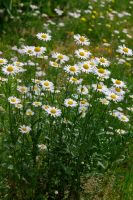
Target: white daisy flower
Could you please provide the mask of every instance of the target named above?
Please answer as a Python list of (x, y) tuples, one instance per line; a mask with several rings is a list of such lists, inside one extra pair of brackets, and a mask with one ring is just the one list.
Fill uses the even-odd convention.
[(34, 10), (38, 9), (38, 6), (31, 4), (30, 7)]
[(63, 11), (57, 8), (55, 8), (54, 10), (60, 17), (63, 13)]
[(118, 48), (117, 52), (118, 52), (125, 55), (130, 56), (132, 56), (133, 54), (132, 50), (128, 48), (124, 45), (120, 46), (118, 46)]
[(119, 87), (112, 87), (111, 90), (112, 92), (116, 93), (116, 94), (121, 96), (125, 94), (125, 91), (121, 90), (123, 89)]
[(86, 60), (90, 57), (91, 53), (87, 50), (83, 49), (78, 49), (80, 50), (76, 50), (75, 53), (78, 58), (82, 58), (80, 59)]
[(90, 43), (88, 39), (84, 36), (82, 36), (78, 34), (73, 36), (75, 37), (74, 38), (77, 44), (80, 45), (90, 45)]
[(98, 58), (98, 63), (103, 66), (106, 67), (107, 67), (111, 64), (110, 63), (106, 58), (102, 57)]
[(17, 86), (17, 89), (20, 93), (25, 94), (28, 92), (28, 88), (25, 86)]
[(24, 53), (30, 56), (35, 56), (34, 47), (35, 46), (23, 46), (23, 49), (22, 49)]
[(89, 104), (86, 99), (81, 99), (79, 104), (81, 108), (82, 107), (88, 107), (89, 105)]
[(14, 104), (18, 104), (22, 101), (21, 100), (14, 96), (12, 96), (8, 98), (8, 100), (10, 103), (11, 104), (16, 105)]
[(43, 71), (37, 71), (36, 74), (36, 76), (41, 77), (43, 77), (47, 74)]
[(6, 59), (2, 58), (0, 58), (0, 65), (4, 65), (7, 64), (8, 61)]
[(50, 41), (51, 39), (51, 35), (50, 35), (47, 33), (39, 33), (36, 35), (38, 39), (45, 41)]
[(48, 105), (43, 105), (42, 108), (43, 110), (47, 111), (48, 107), (49, 108), (51, 107)]
[(47, 80), (43, 80), (45, 81), (41, 81), (41, 85), (44, 90), (53, 91), (54, 89), (54, 84), (51, 82)]
[(108, 105), (110, 102), (105, 98), (100, 98), (100, 102), (105, 105)]
[(9, 81), (8, 80), (7, 78), (0, 77), (0, 81), (5, 82)]
[(87, 73), (88, 74), (92, 72), (92, 68), (89, 61), (85, 61), (85, 62), (80, 63), (81, 71)]
[(117, 79), (112, 79), (114, 78), (111, 79), (114, 85), (114, 86), (122, 88), (122, 87), (126, 87), (125, 83), (124, 82)]
[(38, 85), (36, 83), (35, 85), (30, 87), (31, 91), (33, 91), (36, 95), (40, 95), (40, 91), (41, 91)]
[(58, 24), (59, 27), (64, 27), (66, 25), (62, 22), (61, 22), (59, 23)]
[(84, 85), (80, 85), (77, 89), (77, 91), (79, 94), (83, 94), (84, 95), (88, 94), (88, 87)]
[(123, 135), (127, 133), (127, 131), (122, 129), (116, 129), (116, 133), (120, 134), (118, 135)]
[(38, 107), (42, 105), (42, 103), (37, 101), (36, 101), (31, 104), (35, 107)]
[(2, 69), (3, 73), (7, 75), (13, 75), (19, 72), (18, 71), (18, 70), (16, 66), (12, 65), (6, 65), (8, 66), (4, 66)]
[(127, 109), (132, 112), (133, 112), (133, 105), (132, 107), (128, 107)]
[(30, 126), (22, 125), (21, 125), (19, 129), (21, 133), (26, 134), (24, 133), (29, 133), (31, 131), (31, 127)]
[(38, 144), (38, 148), (41, 150), (47, 150), (47, 146), (44, 144)]
[(110, 116), (111, 115), (115, 117), (119, 117), (122, 113), (121, 112), (117, 110), (112, 110), (114, 111), (110, 112)]
[(68, 73), (72, 75), (76, 75), (80, 73), (80, 69), (78, 65), (68, 65), (64, 67), (64, 70)]
[(29, 116), (33, 116), (34, 114), (34, 113), (31, 109), (27, 109), (26, 111), (26, 115)]
[(100, 92), (105, 93), (106, 93), (107, 89), (108, 91), (106, 84), (105, 86), (103, 82), (101, 82), (97, 84), (92, 84), (93, 89)]
[(123, 96), (119, 96), (116, 94), (112, 92), (108, 92), (108, 94), (106, 94), (106, 98), (109, 100), (111, 100), (115, 102), (118, 102), (123, 100)]
[(110, 75), (110, 71), (107, 70), (102, 68), (97, 68), (99, 69), (96, 69), (94, 73), (100, 77), (98, 78), (107, 79), (108, 79)]
[(94, 68), (95, 70), (96, 66), (98, 66), (99, 61), (98, 63), (98, 58), (93, 58), (89, 60), (89, 64), (92, 68), (93, 69)]
[(76, 12), (68, 12), (68, 15), (74, 18), (78, 18), (82, 15), (80, 13)]
[(66, 107), (76, 107), (78, 105), (76, 101), (70, 98), (69, 99), (65, 99), (64, 104)]
[(59, 117), (61, 114), (61, 110), (54, 107), (49, 107), (46, 111), (47, 113), (54, 117)]
[(16, 68), (18, 73), (22, 73), (26, 71), (28, 70), (21, 67), (17, 67), (16, 65)]
[(81, 84), (83, 80), (84, 79), (78, 79), (74, 77), (70, 77), (69, 81), (71, 82), (69, 83), (76, 84)]
[(39, 56), (43, 54), (46, 50), (46, 47), (42, 47), (36, 46), (37, 47), (33, 47), (33, 49), (35, 56)]
[(87, 106), (80, 106), (78, 110), (81, 115), (81, 116), (83, 119), (86, 115), (88, 108)]
[(126, 60), (118, 58), (117, 57), (118, 63), (118, 64), (122, 64), (126, 62)]
[(120, 121), (124, 122), (128, 122), (129, 120), (129, 118), (123, 114), (122, 114), (118, 117)]
[(129, 95), (130, 98), (133, 99), (133, 95)]
[(46, 48), (45, 47), (33, 46), (24, 46), (23, 49), (24, 53), (29, 55), (30, 56), (41, 56), (46, 50)]
[(51, 66), (57, 68), (61, 67), (60, 66), (57, 62), (50, 61), (49, 64)]
[(15, 104), (15, 108), (21, 109), (23, 106), (22, 104), (18, 103), (19, 104)]
[(41, 82), (41, 80), (37, 79), (33, 80), (35, 79), (32, 79), (32, 82), (36, 84), (40, 84)]
[(68, 61), (69, 59), (69, 57), (60, 53), (56, 52), (55, 51), (52, 55), (52, 58), (55, 58), (57, 63), (58, 60), (60, 63), (64, 63)]
[(20, 67), (24, 66), (24, 63), (17, 61), (16, 61), (12, 64), (18, 67)]

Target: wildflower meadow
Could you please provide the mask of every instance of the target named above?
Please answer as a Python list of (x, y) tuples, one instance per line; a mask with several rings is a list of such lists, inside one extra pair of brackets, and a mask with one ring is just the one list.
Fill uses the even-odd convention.
[(133, 138), (133, 92), (132, 59), (133, 53), (132, 49), (133, 39), (132, 16), (133, 0), (39, 0), (28, 1), (24, 0), (1, 0), (0, 3), (0, 147), (1, 157), (0, 161), (1, 165), (0, 176), (0, 200), (133, 200), (133, 165), (132, 152), (133, 148), (132, 144)]

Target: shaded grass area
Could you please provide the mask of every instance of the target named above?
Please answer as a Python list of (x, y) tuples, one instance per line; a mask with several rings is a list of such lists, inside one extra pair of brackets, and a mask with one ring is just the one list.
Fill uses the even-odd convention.
[(83, 186), (82, 199), (85, 200), (132, 200), (133, 198), (133, 146), (131, 143), (127, 143), (127, 145), (125, 148), (125, 152), (123, 152), (123, 154), (116, 162), (112, 163), (112, 167), (104, 174), (104, 176), (101, 174), (97, 174), (97, 176), (92, 176), (89, 178), (85, 177), (83, 180)]

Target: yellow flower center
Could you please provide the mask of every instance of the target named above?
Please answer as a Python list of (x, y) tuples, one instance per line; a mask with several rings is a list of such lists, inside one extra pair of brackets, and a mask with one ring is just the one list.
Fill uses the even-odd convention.
[(35, 102), (35, 105), (40, 105), (40, 102)]
[(47, 35), (46, 34), (42, 34), (41, 37), (41, 38), (46, 39), (47, 37)]
[(73, 101), (71, 100), (69, 100), (68, 103), (69, 105), (73, 105)]
[(63, 59), (63, 55), (58, 55), (58, 59), (61, 59), (59, 60)]
[(77, 79), (73, 77), (72, 80), (73, 81), (75, 81), (76, 83)]
[(30, 54), (34, 52), (31, 50), (26, 51)]
[(124, 47), (126, 48), (123, 48), (123, 51), (126, 53), (128, 53), (128, 48)]
[(127, 119), (125, 118), (127, 117), (123, 116), (120, 118), (124, 121)]
[(13, 72), (14, 70), (13, 66), (8, 66), (7, 69), (8, 72)]
[(84, 56), (86, 54), (83, 52), (78, 53), (81, 55), (79, 56)]
[(5, 61), (0, 59), (0, 64), (5, 63), (3, 62)]
[(86, 104), (86, 102), (87, 101), (83, 100), (79, 102), (82, 104)]
[(89, 65), (88, 64), (84, 64), (83, 67), (85, 69), (89, 69)]
[(119, 92), (122, 90), (119, 88), (115, 88), (116, 91)]
[(115, 94), (111, 94), (111, 98), (114, 99), (116, 99), (117, 96)]
[(20, 92), (25, 92), (26, 90), (25, 86), (24, 88), (23, 86), (20, 90), (22, 91)]
[(116, 80), (115, 83), (119, 85), (121, 84), (121, 81), (120, 80)]
[(16, 66), (17, 64), (19, 67), (20, 63), (21, 62), (16, 62)]
[(100, 58), (100, 62), (105, 63), (105, 59), (104, 58)]
[(44, 86), (48, 87), (49, 86), (49, 82), (44, 82)]
[(58, 63), (54, 62), (53, 63), (54, 66), (58, 67)]
[(76, 70), (77, 69), (73, 66), (72, 65), (69, 69), (70, 71), (75, 72)]
[(54, 114), (56, 113), (56, 109), (52, 108), (54, 109), (51, 109), (51, 113)]
[(12, 100), (11, 98), (11, 102), (15, 103), (16, 101), (16, 99), (14, 97)]
[(85, 38), (82, 36), (78, 39), (82, 42), (85, 42)]
[(94, 66), (94, 62), (90, 62), (90, 65)]
[(41, 50), (41, 48), (39, 47), (35, 47), (34, 50), (36, 52), (40, 52)]
[(27, 128), (26, 127), (22, 127), (22, 131), (27, 131)]
[(28, 115), (32, 115), (32, 111), (28, 111), (27, 113)]
[(34, 86), (33, 87), (33, 91), (36, 91), (38, 88), (38, 86), (36, 85)]
[(105, 72), (105, 69), (101, 68), (97, 70), (99, 71), (98, 72), (102, 74)]
[(81, 92), (85, 92), (85, 88), (81, 88)]
[(102, 85), (98, 85), (97, 87), (98, 89), (102, 89)]
[(40, 80), (35, 80), (35, 83), (39, 84), (40, 82)]

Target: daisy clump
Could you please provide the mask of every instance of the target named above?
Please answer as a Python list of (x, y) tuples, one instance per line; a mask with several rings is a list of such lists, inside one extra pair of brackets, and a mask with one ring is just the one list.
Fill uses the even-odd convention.
[[(133, 109), (131, 104), (132, 96), (128, 97), (129, 90), (126, 81), (122, 79), (119, 73), (114, 73), (114, 64), (110, 57), (105, 56), (103, 52), (95, 52), (91, 46), (91, 53), (88, 49), (90, 42), (86, 36), (78, 34), (73, 39), (76, 43), (69, 53), (59, 52), (52, 49), (52, 38), (49, 30), (45, 30), (44, 33), (41, 32), (36, 35), (40, 43), (47, 42), (47, 49), (39, 44), (29, 46), (24, 44), (19, 50), (15, 47), (19, 58), (12, 58), (11, 61), (0, 57), (1, 72), (0, 85), (2, 108), (0, 106), (0, 113), (2, 110), (2, 126), (1, 130), (5, 132), (5, 141), (10, 143), (5, 150), (10, 157), (11, 166), (16, 167), (11, 173), (6, 174), (6, 179), (10, 176), (8, 181), (11, 185), (18, 184), (22, 190), (21, 186), (23, 182), (25, 188), (23, 192), (19, 190), (17, 197), (21, 196), (21, 194), (27, 194), (30, 196), (23, 198), (35, 199), (37, 198), (39, 187), (43, 196), (38, 196), (42, 199), (45, 197), (51, 199), (71, 199), (76, 192), (74, 199), (79, 199), (82, 177), (88, 174), (94, 174), (94, 172), (104, 172), (112, 164), (112, 160), (115, 160), (121, 149), (126, 143), (125, 133), (131, 132), (131, 127), (130, 116)], [(119, 53), (132, 56), (132, 51), (124, 46), (119, 46)], [(81, 15), (77, 9), (76, 14), (70, 14), (74, 17)], [(54, 10), (60, 15), (60, 10)], [(54, 25), (52, 21), (48, 21), (52, 25)]]

